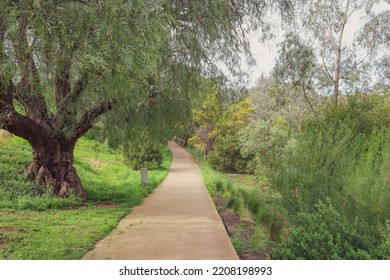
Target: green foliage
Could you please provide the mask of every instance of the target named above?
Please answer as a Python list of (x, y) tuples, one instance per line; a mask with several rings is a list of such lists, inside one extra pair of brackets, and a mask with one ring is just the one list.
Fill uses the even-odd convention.
[(236, 235), (231, 238), (231, 242), (234, 248), (237, 253), (237, 254), (241, 254), (246, 252), (247, 250), (248, 252), (248, 245), (249, 245), (246, 241), (239, 237), (239, 236)]
[(250, 103), (250, 99), (247, 98), (243, 100), (228, 106), (214, 125), (216, 127), (213, 131), (216, 136), (213, 145), (213, 149), (209, 155), (210, 164), (216, 169), (222, 171), (229, 172), (246, 173), (251, 171), (248, 168), (248, 160), (243, 158), (240, 153), (240, 151), (237, 134), (242, 129), (249, 123), (251, 114), (254, 110)]
[(228, 134), (218, 138), (218, 140), (214, 146), (214, 150), (209, 154), (208, 159), (212, 167), (217, 170), (226, 172), (247, 173), (249, 172), (248, 167), (248, 160), (240, 155), (239, 143), (236, 135)]
[(286, 211), (281, 204), (281, 200), (279, 196), (274, 195), (266, 189), (262, 190), (258, 188), (249, 189), (245, 188), (242, 193), (244, 202), (245, 204), (253, 215), (257, 223), (257, 224), (266, 226), (268, 228), (270, 240), (275, 241), (280, 241), (282, 237), (285, 233), (289, 225), (288, 216)]
[(165, 154), (167, 150), (166, 143), (161, 143), (153, 138), (149, 138), (148, 133), (141, 133), (137, 140), (130, 141), (126, 141), (123, 147), (124, 154), (126, 161), (132, 169), (137, 170), (143, 168), (154, 169), (161, 165)]
[[(271, 167), (268, 174), (275, 185), (279, 187), (282, 191), (289, 209), (294, 211), (301, 210), (307, 210), (317, 201), (326, 197), (337, 198), (340, 203), (345, 195), (346, 186), (351, 185), (348, 181), (353, 179), (352, 175), (369, 180), (382, 180), (377, 176), (385, 166), (380, 166), (386, 158), (386, 147), (389, 135), (386, 130), (390, 122), (389, 114), (390, 108), (388, 101), (379, 96), (371, 95), (361, 98), (351, 97), (345, 105), (340, 105), (337, 109), (332, 107), (324, 110), (322, 116), (318, 119), (306, 122), (303, 127), (303, 131), (294, 135), (290, 138), (276, 158), (278, 165)], [(363, 169), (359, 165), (371, 165), (366, 170), (365, 174), (358, 171)], [(377, 164), (372, 166), (374, 159)], [(355, 187), (359, 184), (352, 183)], [(366, 174), (371, 171), (371, 175)]]
[[(369, 252), (378, 245), (378, 241), (372, 236), (366, 234), (364, 227), (364, 222), (357, 220), (353, 222), (349, 222), (343, 218), (341, 214), (328, 202), (326, 203), (320, 202), (315, 205), (315, 211), (311, 213), (302, 212), (297, 215), (295, 226), (286, 241), (283, 245), (274, 249), (272, 257), (276, 259), (311, 259), (318, 260), (341, 259), (369, 259), (377, 257)], [(389, 255), (384, 257), (389, 259)]]
[(375, 250), (375, 255), (379, 257), (378, 258), (386, 260), (389, 260), (390, 256), (390, 221), (388, 220), (387, 219), (385, 227), (384, 225), (381, 231), (382, 241), (382, 242), (379, 247), (378, 246)]
[(283, 148), (287, 144), (290, 129), (285, 118), (277, 115), (270, 121), (266, 121), (260, 120), (255, 123), (253, 123), (242, 129), (238, 134), (238, 142), (237, 146), (240, 147), (240, 152), (243, 157), (247, 159), (253, 159), (249, 166), (253, 166), (259, 176), (263, 175), (266, 169), (275, 167), (279, 165), (278, 158)]
[(310, 89), (316, 68), (316, 57), (314, 51), (314, 49), (304, 44), (297, 34), (289, 33), (285, 35), (285, 40), (281, 44), (278, 53), (278, 59), (273, 70), (273, 76), (281, 83), (286, 83), (290, 82), (295, 87)]
[[(260, 246), (264, 251), (271, 241), (278, 242), (285, 236), (290, 225), (288, 215), (281, 203), (282, 201), (280, 194), (270, 187), (259, 187), (256, 181), (252, 186), (248, 186), (247, 181), (243, 178), (254, 178), (253, 175), (235, 175), (231, 177), (219, 172), (211, 170), (208, 163), (204, 163), (199, 166), (210, 194), (216, 194), (220, 195), (226, 199), (228, 208), (237, 213), (246, 213), (256, 221), (257, 228), (255, 234), (245, 241), (237, 236), (232, 237), (232, 242), (238, 252), (242, 250), (246, 251), (250, 250), (254, 251), (258, 251)], [(231, 178), (235, 178), (234, 183)]]
[[(390, 189), (388, 171), (390, 167), (390, 133), (390, 103), (387, 96), (371, 95), (356, 95), (348, 98), (344, 104), (334, 107), (325, 108), (319, 118), (305, 122), (301, 132), (295, 133), (282, 148), (276, 159), (277, 165), (268, 167), (268, 174), (272, 182), (283, 195), (283, 203), (293, 215), (297, 215), (296, 227), (291, 234), (292, 241), (287, 241), (282, 256), (288, 258), (360, 258), (389, 259), (385, 249), (381, 252), (382, 244), (386, 248), (386, 224), (390, 217)], [(328, 205), (321, 204), (314, 207), (318, 201), (323, 201), (329, 197)], [(312, 243), (319, 244), (310, 249)], [(304, 233), (310, 227), (310, 232)], [(314, 234), (317, 230), (321, 234)]]
[(388, 171), (390, 167), (390, 132), (381, 133), (374, 131), (364, 144), (366, 145), (365, 152), (361, 154), (347, 166), (343, 177), (344, 181), (343, 193), (344, 195), (344, 204), (343, 208), (348, 212), (353, 211), (359, 217), (364, 220), (372, 220), (379, 224), (384, 224), (390, 217), (390, 187), (389, 183), (390, 175)]
[(206, 153), (213, 149), (216, 139), (220, 133), (217, 125), (222, 115), (222, 110), (221, 103), (218, 99), (217, 92), (215, 88), (211, 88), (205, 95), (202, 99), (202, 101), (198, 108), (195, 108), (192, 113), (193, 115), (193, 121), (197, 129), (195, 134), (189, 139), (189, 143), (198, 149), (202, 150)]

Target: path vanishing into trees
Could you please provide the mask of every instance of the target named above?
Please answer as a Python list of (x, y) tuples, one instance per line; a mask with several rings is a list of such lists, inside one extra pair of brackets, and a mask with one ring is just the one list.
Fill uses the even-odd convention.
[(131, 213), (121, 220), (117, 227), (106, 237), (97, 243), (94, 249), (86, 254), (83, 259), (145, 260), (173, 260), (177, 259), (196, 260), (218, 259), (225, 260), (238, 258), (209, 194), (205, 188), (201, 174), (190, 153), (174, 142), (169, 142), (168, 146), (173, 154), (173, 161), (166, 178), (152, 194), (145, 198), (142, 204), (134, 208)]

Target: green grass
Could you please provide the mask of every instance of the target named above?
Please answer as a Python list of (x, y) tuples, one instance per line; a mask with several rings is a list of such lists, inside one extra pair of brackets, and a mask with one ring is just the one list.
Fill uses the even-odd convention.
[(145, 186), (140, 182), (140, 172), (132, 170), (124, 164), (122, 155), (107, 148), (101, 148), (99, 153), (90, 149), (95, 147), (97, 143), (89, 140), (81, 139), (78, 143), (75, 152), (75, 165), (87, 191), (90, 201), (110, 201), (122, 204), (128, 206), (133, 206), (139, 204), (145, 196), (151, 192), (165, 177), (172, 160), (171, 153), (169, 149), (161, 166), (153, 170), (149, 170), (148, 175), (149, 184)]
[(281, 195), (270, 185), (265, 180), (257, 181), (255, 176), (239, 174), (228, 174), (213, 170), (208, 163), (198, 159), (197, 163), (201, 171), (206, 187), (211, 195), (217, 194), (223, 197), (227, 200), (227, 206), (229, 210), (239, 214), (242, 219), (249, 218), (254, 219), (256, 223), (253, 236), (248, 239), (241, 238), (239, 232), (231, 237), (231, 241), (238, 254), (256, 252), (262, 251), (266, 255), (272, 242), (279, 242), (284, 234), (288, 231), (289, 223), (286, 212), (281, 206)]
[(149, 184), (145, 186), (140, 183), (140, 171), (132, 171), (123, 163), (121, 154), (116, 151), (110, 149), (105, 145), (90, 140), (82, 139), (78, 142), (75, 152), (75, 164), (89, 197), (88, 203), (84, 203), (74, 197), (63, 199), (53, 197), (43, 188), (25, 179), (25, 170), (31, 159), (31, 149), (26, 142), (16, 137), (10, 138), (0, 138), (0, 259), (79, 259), (88, 251), (93, 248), (95, 243), (115, 228), (119, 220), (130, 211), (132, 207), (141, 203), (143, 198), (151, 192), (166, 176), (172, 159), (170, 152), (168, 152), (161, 167), (155, 170), (149, 171)]

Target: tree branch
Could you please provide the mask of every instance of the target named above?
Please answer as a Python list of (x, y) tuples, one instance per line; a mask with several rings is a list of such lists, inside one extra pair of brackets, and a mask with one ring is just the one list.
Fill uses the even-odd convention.
[(59, 112), (63, 106), (67, 107), (67, 105), (63, 104), (65, 100), (66, 96), (70, 94), (70, 64), (69, 60), (61, 59), (57, 64), (56, 76), (55, 81), (55, 89), (56, 101), (57, 109)]
[(302, 90), (303, 90), (303, 94), (306, 100), (315, 116), (317, 116), (316, 112), (307, 95), (306, 88), (304, 84), (302, 83), (304, 82), (301, 82)]
[(73, 89), (70, 94), (70, 99), (72, 103), (76, 103), (79, 99), (79, 98), (86, 88), (88, 83), (89, 78), (87, 73), (83, 73), (79, 79), (75, 82)]
[(87, 131), (93, 127), (93, 122), (100, 116), (109, 111), (113, 108), (114, 105), (118, 103), (118, 100), (110, 99), (111, 100), (106, 100), (102, 102), (85, 113), (84, 114), (81, 118), (79, 122), (75, 125), (74, 130), (74, 138), (77, 139), (84, 135)]
[(38, 143), (42, 141), (45, 131), (40, 125), (30, 118), (22, 115), (15, 110), (14, 104), (14, 98), (13, 94), (15, 87), (10, 80), (8, 84), (3, 81), (3, 79), (0, 79), (0, 128), (4, 129), (9, 132), (18, 136), (28, 141), (33, 145)]
[(15, 111), (12, 107), (8, 106), (0, 106), (0, 123), (3, 129), (24, 139), (28, 141), (33, 145), (42, 142), (43, 138), (42, 138), (45, 134), (44, 129), (34, 121), (28, 117), (20, 114)]
[(342, 78), (345, 79), (347, 78), (350, 73), (354, 70), (356, 70), (358, 66), (364, 62), (366, 58), (370, 56), (371, 54), (369, 51), (360, 61), (355, 63), (354, 67), (351, 67), (347, 72), (342, 75)]
[(23, 106), (29, 118), (42, 125), (49, 125), (49, 119), (48, 112), (44, 97), (41, 92), (39, 74), (33, 56), (33, 52), (29, 48), (27, 37), (27, 32), (28, 22), (26, 13), (28, 12), (25, 6), (26, 4), (21, 1), (20, 5), (21, 13), (19, 20), (19, 30), (16, 38), (11, 39), (16, 56), (17, 63), (21, 71), (21, 88), (16, 93), (15, 97)]
[(325, 72), (332, 82), (335, 83), (335, 81), (329, 71), (326, 65), (324, 56), (320, 56), (322, 57), (322, 61), (324, 68)]

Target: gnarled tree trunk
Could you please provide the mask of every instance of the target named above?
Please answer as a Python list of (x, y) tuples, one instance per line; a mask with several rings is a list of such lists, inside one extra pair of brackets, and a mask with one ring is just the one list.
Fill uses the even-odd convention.
[(55, 142), (54, 140), (40, 145), (33, 145), (33, 160), (28, 169), (28, 179), (35, 180), (40, 184), (45, 185), (52, 188), (53, 194), (62, 197), (66, 197), (73, 193), (78, 196), (83, 200), (87, 200), (87, 194), (82, 185), (76, 170), (73, 166), (73, 153), (75, 145), (75, 142), (61, 141)]

